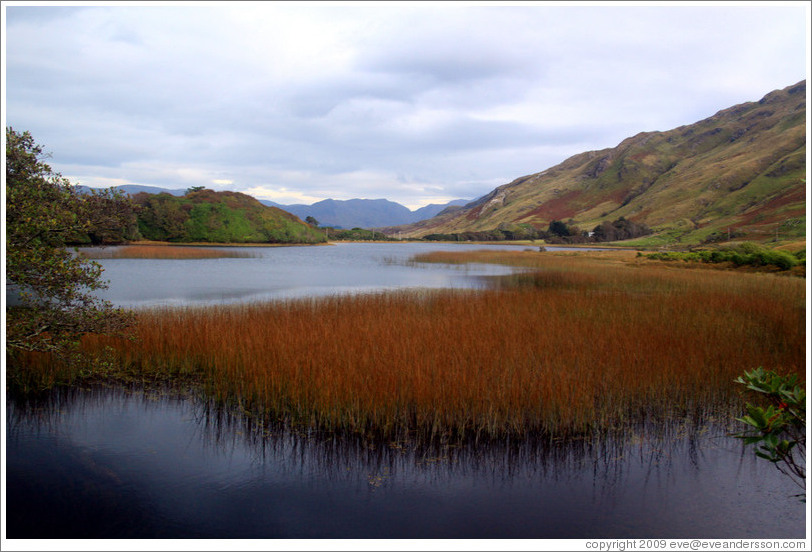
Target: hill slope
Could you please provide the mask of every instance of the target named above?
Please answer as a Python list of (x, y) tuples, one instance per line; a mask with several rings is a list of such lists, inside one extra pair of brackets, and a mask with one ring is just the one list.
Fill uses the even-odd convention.
[(553, 220), (569, 221), (587, 230), (603, 221), (621, 218), (649, 225), (661, 236), (663, 243), (674, 241), (690, 243), (727, 236), (729, 232), (753, 239), (770, 236), (795, 237), (805, 236), (806, 106), (806, 82), (801, 83), (768, 94), (760, 101), (741, 104), (721, 111), (702, 121), (665, 132), (644, 132), (623, 141), (617, 147), (576, 155), (545, 171), (520, 178), (463, 207), (416, 224), (386, 229), (387, 233), (401, 232), (405, 236), (420, 237), (428, 234), (491, 230), (502, 224), (528, 223), (538, 228), (545, 228)]
[(157, 194), (139, 193), (133, 196), (133, 202), (138, 206), (137, 213), (138, 228), (142, 237), (149, 240), (178, 242), (243, 243), (318, 243), (326, 241), (325, 234), (305, 223), (293, 215), (275, 207), (264, 206), (251, 196), (236, 192), (220, 192), (204, 189), (179, 197), (166, 193)]

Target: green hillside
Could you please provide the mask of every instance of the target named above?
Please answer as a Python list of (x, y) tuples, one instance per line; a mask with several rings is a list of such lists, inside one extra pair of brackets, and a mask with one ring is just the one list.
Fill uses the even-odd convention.
[(386, 230), (391, 233), (400, 232), (404, 236), (421, 237), (429, 234), (492, 230), (500, 225), (528, 223), (540, 229), (559, 219), (588, 230), (606, 220), (625, 219), (650, 226), (657, 233), (650, 243), (693, 243), (737, 237), (751, 240), (796, 239), (805, 236), (805, 187), (806, 153), (805, 81), (771, 93), (759, 101), (733, 106), (697, 123), (664, 132), (644, 132), (623, 141), (617, 147), (579, 154), (550, 169), (514, 180), (464, 208), (415, 224)]
[(138, 193), (132, 197), (136, 209), (138, 228), (142, 238), (149, 240), (175, 242), (244, 243), (321, 243), (327, 241), (324, 233), (303, 222), (295, 216), (280, 209), (263, 205), (252, 197), (241, 193), (228, 191), (218, 192), (202, 188), (179, 197), (166, 193), (156, 194)]

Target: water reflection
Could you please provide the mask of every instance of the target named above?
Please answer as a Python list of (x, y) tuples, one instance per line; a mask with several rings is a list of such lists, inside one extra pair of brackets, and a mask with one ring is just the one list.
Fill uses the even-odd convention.
[(9, 538), (59, 537), (64, 538), (616, 538), (632, 537), (697, 538), (802, 538), (804, 534), (804, 505), (789, 497), (795, 490), (767, 463), (758, 462), (737, 441), (726, 436), (727, 428), (713, 420), (675, 424), (663, 429), (643, 428), (624, 438), (560, 443), (541, 440), (518, 440), (461, 447), (399, 442), (369, 442), (362, 438), (264, 426), (181, 394), (153, 389), (95, 388), (59, 391), (39, 402), (7, 403), (7, 489)]
[[(105, 258), (98, 261), (104, 268), (103, 278), (109, 282), (109, 288), (96, 294), (120, 307), (133, 308), (169, 305), (197, 305), (285, 299), (412, 288), (478, 288), (486, 285), (481, 277), (510, 274), (515, 270), (507, 266), (487, 265), (452, 266), (406, 264), (407, 260), (416, 254), (435, 250), (474, 250), (486, 247), (500, 249), (526, 249), (522, 246), (455, 244), (392, 243), (386, 244), (342, 243), (337, 245), (320, 247), (306, 246), (264, 248), (251, 248), (254, 257), (180, 260), (154, 259), (121, 259)], [(223, 251), (244, 252), (245, 248), (211, 247)]]

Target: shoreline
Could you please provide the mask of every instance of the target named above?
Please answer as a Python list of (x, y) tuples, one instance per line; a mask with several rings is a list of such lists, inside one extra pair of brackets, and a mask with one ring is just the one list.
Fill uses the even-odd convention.
[(149, 246), (172, 247), (288, 247), (311, 246), (320, 246), (335, 245), (331, 242), (310, 244), (306, 243), (241, 243), (197, 242), (173, 242), (142, 240), (137, 240), (124, 243), (93, 245), (75, 245), (70, 247), (89, 248), (122, 247), (129, 246)]
[[(299, 425), (396, 437), (400, 435), (491, 438), (539, 433), (564, 437), (590, 429), (602, 430), (628, 420), (632, 411), (648, 419), (682, 415), (696, 407), (713, 409), (719, 397), (730, 397), (732, 382), (743, 371), (760, 365), (801, 368), (797, 347), (804, 337), (794, 318), (803, 296), (802, 282), (786, 278), (766, 279), (723, 271), (676, 271), (657, 263), (629, 261), (634, 252), (557, 255), (496, 251), (446, 251), (426, 254), (419, 262), (488, 262), (538, 270), (498, 278), (494, 288), (461, 294), (452, 289), (429, 294), (391, 293), (209, 308), (139, 310), (132, 334), (123, 339), (113, 336), (88, 336), (81, 344), (89, 362), (63, 365), (46, 356), (22, 356), (8, 379), (19, 390), (43, 389), (50, 385), (78, 383), (88, 376), (139, 381), (151, 378), (200, 381), (210, 399), (240, 405), (245, 414), (271, 416)], [(766, 349), (749, 337), (756, 331), (775, 346)]]

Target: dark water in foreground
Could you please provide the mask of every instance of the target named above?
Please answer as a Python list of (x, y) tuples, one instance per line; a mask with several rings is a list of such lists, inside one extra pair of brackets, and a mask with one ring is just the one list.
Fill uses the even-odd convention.
[(633, 436), (621, 442), (561, 446), (515, 443), (468, 449), (438, 447), (424, 451), (406, 443), (367, 444), (324, 436), (252, 430), (241, 422), (193, 401), (156, 392), (99, 389), (67, 391), (36, 407), (7, 403), (7, 538), (453, 538), (457, 539), (508, 538), (804, 538), (804, 505), (792, 497), (798, 490), (769, 463), (758, 461), (721, 427), (711, 425), (671, 427), (658, 437)]

